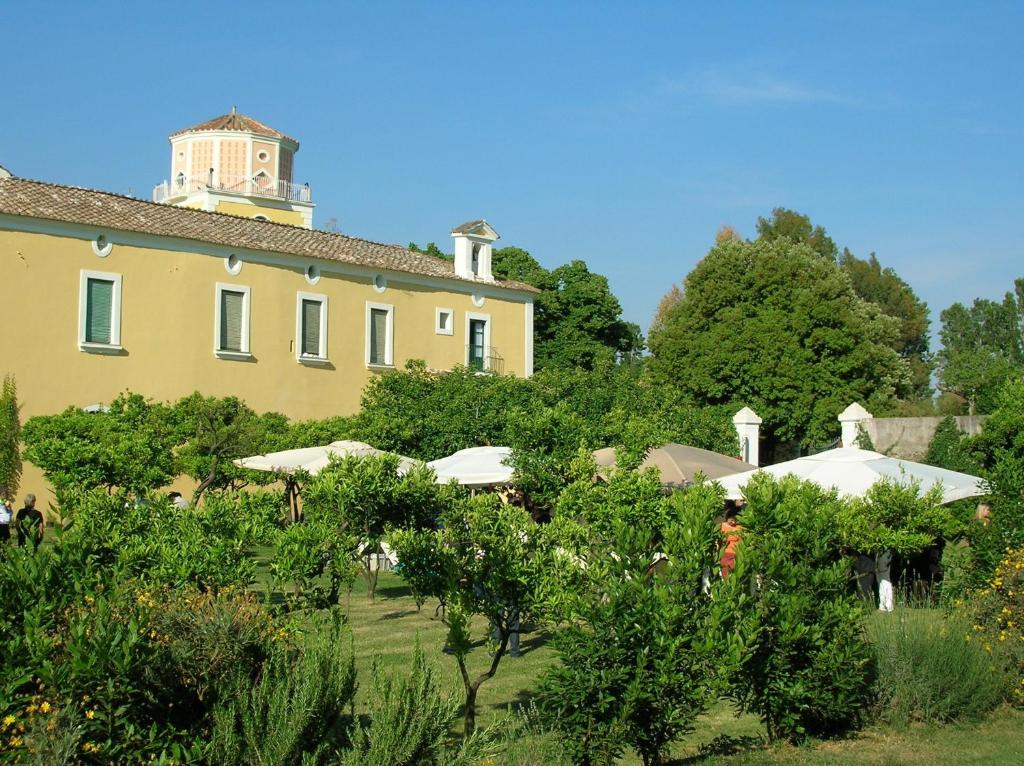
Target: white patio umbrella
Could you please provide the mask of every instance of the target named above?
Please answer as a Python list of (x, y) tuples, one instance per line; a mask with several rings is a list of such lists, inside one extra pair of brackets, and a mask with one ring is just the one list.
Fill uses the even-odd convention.
[(454, 478), (461, 485), (473, 488), (504, 485), (511, 481), (514, 471), (511, 465), (511, 448), (486, 446), (460, 450), (449, 456), (427, 463), (435, 471), (438, 483), (446, 483)]
[[(891, 479), (905, 486), (915, 481), (919, 483), (919, 495), (923, 495), (936, 485), (941, 487), (943, 504), (986, 494), (982, 478), (920, 463), (889, 457), (873, 451), (847, 446), (753, 470), (729, 475), (717, 480), (725, 487), (728, 499), (743, 498), (743, 489), (754, 475), (761, 472), (777, 477), (791, 475), (814, 483), (826, 489), (836, 489), (842, 497), (863, 497), (874, 484), (884, 479)], [(877, 556), (875, 573), (879, 584), (879, 610), (893, 611), (893, 592), (890, 574), (890, 553)]]
[[(290, 510), (293, 520), (299, 520), (298, 491), (292, 476), (301, 470), (311, 475), (316, 475), (328, 465), (332, 458), (342, 458), (348, 456), (362, 457), (389, 454), (362, 442), (346, 440), (341, 440), (322, 446), (287, 450), (232, 460), (234, 465), (248, 469), (289, 475), (286, 481), (286, 490)], [(405, 475), (417, 462), (404, 456), (399, 456), (398, 474)]]
[[(362, 457), (389, 454), (362, 442), (357, 441), (341, 440), (322, 446), (287, 450), (233, 460), (236, 466), (249, 469), (277, 473), (293, 474), (301, 470), (313, 475), (317, 474), (330, 463), (332, 458), (341, 458), (349, 456)], [(406, 474), (417, 462), (399, 455), (399, 474)]]
[(742, 489), (756, 473), (763, 472), (776, 477), (791, 475), (810, 481), (826, 489), (837, 489), (840, 495), (850, 497), (862, 497), (877, 482), (887, 477), (907, 486), (916, 479), (920, 485), (920, 495), (926, 494), (936, 483), (942, 487), (942, 504), (985, 494), (986, 490), (981, 485), (983, 480), (978, 477), (907, 460), (892, 458), (876, 452), (847, 446), (753, 470), (731, 474), (718, 479), (732, 500), (743, 497)]

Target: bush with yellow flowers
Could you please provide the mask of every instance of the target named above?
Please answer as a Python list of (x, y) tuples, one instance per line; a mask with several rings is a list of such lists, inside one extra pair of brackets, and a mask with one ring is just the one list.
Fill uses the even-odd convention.
[(994, 576), (986, 588), (979, 592), (975, 604), (975, 620), (971, 638), (982, 642), (984, 648), (1001, 659), (1007, 669), (1011, 701), (1018, 706), (1024, 706), (1024, 548), (1008, 550), (997, 566)]

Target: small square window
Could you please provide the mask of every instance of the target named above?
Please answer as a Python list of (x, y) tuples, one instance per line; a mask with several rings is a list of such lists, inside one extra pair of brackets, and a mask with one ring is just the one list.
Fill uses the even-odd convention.
[(435, 333), (439, 335), (454, 335), (454, 313), (453, 309), (443, 308), (436, 308), (435, 313)]
[(250, 356), (249, 330), (250, 310), (250, 288), (246, 286), (231, 285), (219, 283), (216, 285), (215, 302), (215, 328), (214, 351), (216, 355), (226, 358)]
[(120, 274), (97, 272), (82, 270), (81, 275), (80, 298), (79, 345), (82, 350), (89, 351), (120, 350), (121, 304), (121, 290), (122, 278)]

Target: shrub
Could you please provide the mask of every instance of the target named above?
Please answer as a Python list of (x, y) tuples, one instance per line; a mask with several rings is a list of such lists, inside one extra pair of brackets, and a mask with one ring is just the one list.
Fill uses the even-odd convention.
[(166, 498), (155, 494), (143, 499), (124, 493), (109, 495), (101, 490), (85, 493), (67, 493), (60, 508), (61, 514), (71, 519), (62, 544), (81, 549), (101, 563), (118, 567), (124, 576), (138, 578), (155, 587), (192, 584), (206, 591), (232, 585), (244, 585), (253, 581), (255, 570), (254, 562), (247, 556), (243, 542), (218, 526), (222, 523), (203, 510), (192, 507), (182, 510), (173, 507)]
[(270, 656), (288, 641), (289, 632), (278, 624), (254, 594), (228, 590), (215, 595), (192, 588), (155, 593), (141, 592), (136, 598), (148, 608), (146, 626), (153, 641), (152, 657), (144, 671), (144, 679), (156, 698), (166, 704), (175, 722), (181, 726), (196, 724), (218, 701), (220, 694), (238, 678), (255, 680)]
[(286, 501), (283, 490), (259, 490), (255, 491), (223, 492), (211, 492), (206, 495), (202, 509), (209, 527), (217, 536), (237, 540), (245, 548), (273, 544), (282, 532), (287, 511)]
[(748, 503), (741, 517), (743, 533), (734, 577), (743, 584), (740, 597), (735, 618), (740, 635), (754, 634), (730, 691), (742, 710), (758, 713), (772, 739), (799, 740), (807, 736), (835, 735), (858, 725), (868, 704), (873, 672), (872, 654), (862, 632), (862, 607), (850, 588), (851, 566), (841, 554), (836, 519), (844, 509), (836, 494), (790, 476), (778, 481), (766, 475), (754, 477), (745, 489)]
[[(738, 666), (741, 642), (719, 629), (730, 600), (721, 596), (733, 583), (719, 581), (704, 594), (701, 581), (717, 562), (718, 531), (713, 521), (723, 502), (719, 489), (706, 484), (661, 500), (662, 513), (637, 516), (633, 508), (645, 498), (644, 485), (630, 484), (636, 494), (625, 496), (614, 480), (602, 490), (608, 495), (601, 518), (607, 535), (592, 529), (589, 541), (577, 551), (578, 560), (587, 562), (575, 587), (558, 598), (568, 624), (555, 637), (559, 661), (540, 678), (537, 703), (552, 728), (559, 732), (569, 760), (578, 764), (612, 764), (628, 746), (638, 751), (645, 765), (661, 763), (671, 743), (693, 728), (696, 718), (717, 696), (729, 671)], [(668, 560), (655, 571), (651, 558), (660, 550)]]
[(326, 763), (333, 750), (346, 745), (351, 723), (351, 704), (356, 688), (356, 674), (351, 644), (339, 615), (333, 614), (329, 620), (314, 620), (308, 634), (295, 652), (283, 647), (273, 652), (256, 681), (240, 674), (214, 710), (208, 757), (210, 762), (226, 766), (313, 766)]
[(996, 568), (994, 576), (988, 586), (980, 591), (974, 606), (975, 612), (975, 624), (972, 628), (984, 650), (993, 654), (1006, 669), (1011, 701), (1018, 706), (1024, 706), (1024, 547), (1007, 552)]
[(877, 667), (875, 693), (878, 716), (888, 723), (902, 726), (914, 721), (941, 723), (962, 719), (977, 719), (999, 703), (1005, 686), (1005, 681), (991, 655), (984, 651), (980, 641), (971, 640), (971, 621), (961, 610), (944, 615), (934, 610), (918, 608), (903, 608), (894, 613), (877, 613), (868, 622), (868, 634), (875, 652)]
[(21, 430), (16, 381), (12, 376), (5, 375), (0, 386), (0, 500), (12, 499), (17, 491), (22, 469), (22, 464), (19, 445)]
[(461, 713), (461, 703), (453, 690), (445, 692), (441, 690), (433, 667), (427, 663), (418, 642), (413, 654), (411, 667), (407, 677), (384, 673), (375, 660), (372, 671), (372, 685), (369, 697), (369, 721), (354, 728), (352, 745), (339, 761), (339, 766), (470, 766), (497, 752), (497, 734), (501, 726), (476, 733), (459, 744), (452, 743), (449, 734), (451, 726)]

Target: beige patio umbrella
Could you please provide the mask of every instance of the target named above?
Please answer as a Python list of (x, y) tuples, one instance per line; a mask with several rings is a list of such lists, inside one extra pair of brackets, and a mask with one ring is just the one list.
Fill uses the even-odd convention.
[[(640, 466), (641, 469), (654, 468), (658, 470), (662, 485), (670, 487), (681, 487), (693, 481), (699, 472), (709, 479), (713, 479), (743, 471), (752, 470), (756, 467), (737, 458), (690, 446), (674, 443), (668, 443), (651, 449)], [(592, 453), (599, 468), (610, 468), (616, 465), (615, 449), (611, 448), (603, 448)]]

